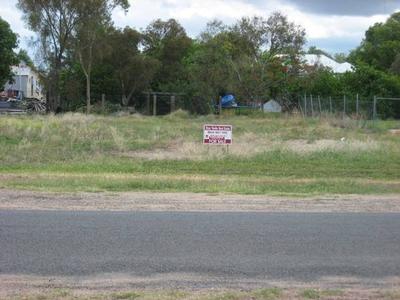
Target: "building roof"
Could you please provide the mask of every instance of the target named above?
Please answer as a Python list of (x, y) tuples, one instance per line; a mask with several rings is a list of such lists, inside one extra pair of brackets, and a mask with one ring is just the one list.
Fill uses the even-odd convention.
[(304, 54), (306, 55), (302, 55), (302, 57), (306, 64), (312, 66), (318, 65), (319, 66), (331, 68), (334, 73), (343, 73), (354, 70), (353, 69), (353, 65), (349, 63), (345, 62), (346, 63), (339, 63), (332, 59), (324, 55), (310, 54)]
[(14, 66), (12, 68), (12, 72), (17, 76), (29, 76), (36, 71), (33, 70), (26, 63), (22, 62), (18, 64), (20, 65)]

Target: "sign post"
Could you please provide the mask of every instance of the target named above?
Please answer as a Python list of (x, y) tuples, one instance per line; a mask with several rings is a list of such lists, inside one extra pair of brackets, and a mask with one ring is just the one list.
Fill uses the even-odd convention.
[(231, 125), (212, 125), (208, 124), (203, 126), (203, 144), (206, 145), (217, 145), (226, 146), (227, 148), (227, 153), (229, 150), (229, 146), (232, 145), (233, 141), (233, 126)]

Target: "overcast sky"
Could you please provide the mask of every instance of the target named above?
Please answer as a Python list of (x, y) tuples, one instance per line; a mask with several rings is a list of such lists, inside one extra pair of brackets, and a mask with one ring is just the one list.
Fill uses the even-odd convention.
[[(131, 6), (127, 14), (118, 10), (114, 12), (113, 16), (115, 24), (120, 27), (130, 26), (138, 29), (144, 28), (153, 20), (159, 18), (164, 19), (175, 18), (184, 26), (191, 37), (196, 37), (204, 28), (207, 22), (216, 18), (230, 24), (243, 16), (261, 15), (267, 17), (273, 11), (280, 11), (287, 15), (291, 21), (303, 26), (307, 31), (308, 46), (314, 45), (331, 53), (340, 52), (347, 52), (359, 45), (367, 29), (376, 22), (383, 22), (392, 13), (400, 10), (400, 0), (130, 0)], [(26, 49), (29, 39), (33, 34), (26, 27), (21, 17), (21, 13), (16, 8), (17, 0), (0, 0), (0, 16), (10, 23), (12, 30), (20, 35), (20, 46)]]

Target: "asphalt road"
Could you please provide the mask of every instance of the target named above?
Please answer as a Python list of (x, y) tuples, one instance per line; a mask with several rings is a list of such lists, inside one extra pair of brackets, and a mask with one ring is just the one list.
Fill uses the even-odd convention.
[(101, 212), (59, 212), (0, 211), (0, 274), (24, 274), (50, 276), (71, 276), (103, 274), (113, 272), (134, 274), (140, 276), (170, 273), (187, 273), (228, 277), (254, 278), (260, 276), (279, 280), (286, 279), (306, 281), (316, 280), (323, 276), (355, 276), (363, 278), (382, 278), (388, 276), (400, 276), (400, 214), (354, 214), (252, 213), (167, 213), (139, 212), (135, 213)]

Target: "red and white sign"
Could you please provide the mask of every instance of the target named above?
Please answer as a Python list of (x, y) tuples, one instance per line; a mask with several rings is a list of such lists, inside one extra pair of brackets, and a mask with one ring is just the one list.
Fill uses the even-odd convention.
[(204, 125), (203, 136), (203, 144), (224, 145), (231, 145), (232, 143), (232, 131), (233, 127), (230, 125)]

